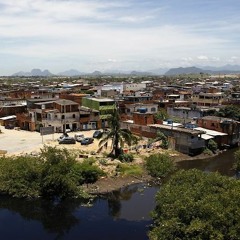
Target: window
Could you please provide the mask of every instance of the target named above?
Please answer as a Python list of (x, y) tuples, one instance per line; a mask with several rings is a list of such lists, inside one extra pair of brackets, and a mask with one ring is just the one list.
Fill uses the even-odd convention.
[(151, 108), (151, 112), (156, 112), (156, 108), (152, 107), (154, 108)]
[(72, 118), (75, 118), (75, 114), (74, 115), (73, 113)]
[(63, 116), (60, 118), (65, 119), (65, 115), (61, 115)]

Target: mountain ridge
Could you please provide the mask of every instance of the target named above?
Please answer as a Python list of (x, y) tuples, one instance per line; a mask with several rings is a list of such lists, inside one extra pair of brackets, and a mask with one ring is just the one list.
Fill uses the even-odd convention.
[(228, 64), (223, 66), (218, 67), (210, 66), (197, 66), (185, 67), (169, 68), (171, 69), (163, 68), (158, 68), (150, 70), (145, 71), (141, 71), (131, 70), (133, 71), (115, 70), (111, 71), (111, 70), (100, 72), (102, 71), (94, 70), (96, 71), (86, 73), (75, 69), (71, 69), (55, 74), (51, 73), (48, 69), (42, 71), (41, 69), (35, 68), (33, 69), (29, 72), (20, 71), (16, 73), (15, 73), (11, 76), (40, 76), (44, 77), (55, 76), (63, 76), (70, 77), (86, 75), (90, 76), (111, 75), (133, 75), (137, 76), (156, 75), (165, 75), (167, 76), (185, 74), (197, 74), (201, 73), (210, 74), (239, 74), (240, 72), (240, 66), (238, 65), (232, 65)]

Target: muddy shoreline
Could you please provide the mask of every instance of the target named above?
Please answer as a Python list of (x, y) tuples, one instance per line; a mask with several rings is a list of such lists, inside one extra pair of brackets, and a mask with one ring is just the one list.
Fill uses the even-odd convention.
[[(119, 189), (123, 187), (138, 183), (147, 183), (155, 180), (151, 177), (151, 176), (146, 173), (145, 173), (141, 176), (123, 176), (107, 177), (99, 179), (96, 183), (92, 184), (84, 185), (83, 187), (86, 192), (93, 195), (97, 195), (100, 196)], [(178, 156), (173, 157), (176, 164), (179, 162), (185, 161), (189, 161), (200, 160), (210, 158), (216, 156), (220, 154), (220, 151), (219, 153), (211, 155), (202, 154), (195, 156), (194, 157), (183, 154), (180, 153)]]

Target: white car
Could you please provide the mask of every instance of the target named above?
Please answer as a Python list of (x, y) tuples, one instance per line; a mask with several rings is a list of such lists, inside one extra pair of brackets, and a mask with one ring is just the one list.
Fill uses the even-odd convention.
[(74, 137), (77, 142), (81, 142), (82, 140), (83, 138), (84, 140), (84, 135), (82, 134), (75, 134)]

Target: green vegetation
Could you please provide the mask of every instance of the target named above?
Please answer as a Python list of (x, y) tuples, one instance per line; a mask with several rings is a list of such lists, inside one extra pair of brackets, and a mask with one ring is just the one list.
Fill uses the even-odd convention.
[(238, 106), (232, 105), (230, 105), (220, 109), (216, 114), (217, 116), (221, 117), (230, 118), (235, 120), (240, 121), (240, 110), (239, 112), (240, 108)]
[(208, 143), (208, 149), (212, 151), (214, 153), (217, 151), (218, 147), (217, 143), (213, 140), (211, 138)]
[(27, 156), (5, 157), (0, 158), (0, 193), (10, 195), (14, 197), (25, 198), (35, 198), (40, 197), (52, 199), (62, 199), (76, 197), (81, 197), (85, 196), (80, 186), (85, 183), (94, 183), (103, 173), (98, 167), (93, 164), (93, 161), (88, 161), (86, 160), (80, 163), (75, 160), (75, 156), (65, 149), (61, 150), (53, 147), (44, 147), (41, 152), (40, 156), (38, 157)]
[(124, 154), (120, 154), (118, 158), (121, 162), (132, 162), (134, 159), (133, 155), (130, 153), (122, 153)]
[(207, 155), (212, 156), (213, 154), (213, 153), (209, 148), (205, 147), (203, 151), (204, 154)]
[(126, 176), (138, 176), (142, 175), (143, 171), (142, 167), (138, 165), (132, 165), (131, 163), (131, 165), (124, 163), (120, 163), (122, 164), (118, 164), (116, 168), (116, 171), (120, 173), (121, 175)]
[(186, 171), (182, 170), (175, 174), (171, 178), (161, 189), (156, 196), (156, 207), (152, 214), (154, 221), (153, 229), (149, 233), (149, 238), (152, 240), (168, 240), (176, 239), (187, 240), (191, 239), (216, 240), (232, 240), (239, 239), (240, 233), (240, 182), (232, 178), (226, 177), (216, 173), (205, 173), (196, 169)]
[(234, 154), (235, 162), (233, 167), (238, 173), (240, 170), (240, 150), (236, 151)]
[(163, 108), (159, 108), (158, 112), (154, 115), (154, 119), (155, 121), (160, 120), (164, 120), (168, 118), (169, 118), (169, 117), (166, 110)]
[(147, 157), (146, 158), (146, 168), (149, 174), (153, 177), (159, 178), (163, 178), (167, 176), (175, 170), (175, 166), (173, 161), (168, 154), (154, 154)]
[(101, 147), (105, 145), (106, 145), (109, 140), (112, 140), (112, 147), (111, 154), (109, 154), (115, 158), (118, 158), (121, 153), (122, 155), (122, 149), (125, 143), (129, 146), (130, 146), (137, 143), (137, 137), (135, 137), (132, 133), (132, 132), (127, 129), (121, 129), (120, 124), (120, 118), (117, 109), (114, 109), (113, 113), (109, 120), (110, 130), (103, 133), (100, 140), (99, 145)]
[(167, 136), (160, 131), (157, 131), (157, 137), (149, 142), (150, 143), (159, 141), (163, 142), (161, 144), (161, 146), (163, 149), (168, 149), (169, 144)]

